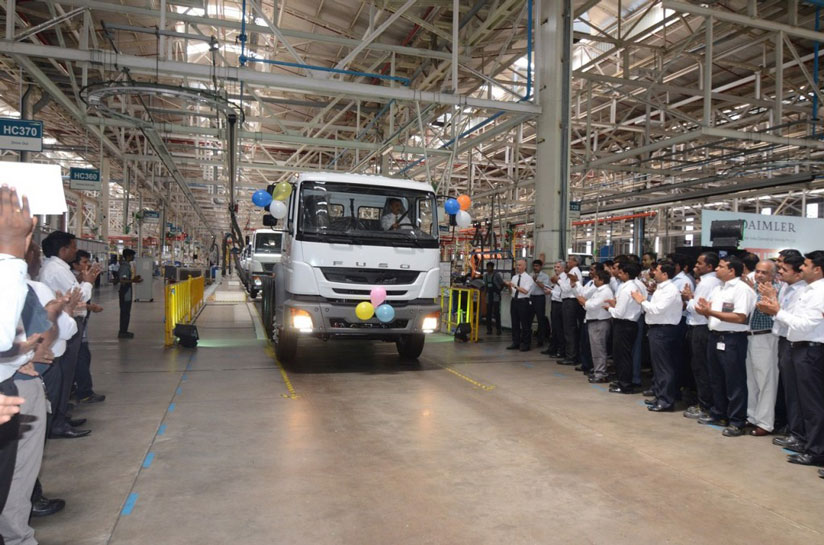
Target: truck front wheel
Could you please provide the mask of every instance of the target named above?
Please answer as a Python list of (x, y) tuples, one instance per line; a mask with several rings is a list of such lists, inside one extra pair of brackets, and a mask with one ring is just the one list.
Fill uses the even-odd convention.
[(295, 359), (297, 347), (297, 334), (286, 329), (281, 328), (277, 330), (275, 342), (275, 352), (279, 361), (289, 363)]
[(251, 289), (249, 293), (251, 299), (255, 299), (256, 298), (258, 294), (258, 290), (256, 289)]
[(422, 352), (425, 342), (425, 334), (411, 334), (399, 337), (396, 342), (397, 350), (402, 360), (414, 360), (418, 358)]

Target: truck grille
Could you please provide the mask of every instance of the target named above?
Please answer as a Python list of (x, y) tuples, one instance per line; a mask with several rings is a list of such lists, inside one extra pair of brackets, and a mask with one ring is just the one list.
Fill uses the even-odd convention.
[(373, 269), (339, 268), (322, 267), (321, 271), (325, 278), (331, 282), (355, 284), (378, 285), (406, 285), (413, 284), (421, 273), (417, 271)]
[[(337, 294), (346, 295), (350, 295), (369, 296), (371, 292), (370, 290), (348, 289), (333, 288), (333, 292)], [(407, 294), (407, 290), (387, 290), (387, 296), (402, 296)]]
[(261, 263), (261, 264), (263, 271), (269, 273), (273, 272), (275, 263)]
[(407, 319), (398, 319), (386, 324), (378, 322), (350, 322), (344, 319), (338, 318), (332, 318), (329, 325), (333, 328), (366, 329), (401, 329), (406, 328), (408, 321)]

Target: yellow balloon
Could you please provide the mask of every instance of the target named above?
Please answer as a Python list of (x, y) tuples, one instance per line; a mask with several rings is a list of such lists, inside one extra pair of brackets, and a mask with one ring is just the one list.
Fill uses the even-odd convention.
[(292, 186), (287, 182), (279, 182), (275, 187), (273, 194), (273, 200), (277, 200), (282, 201), (286, 200), (290, 195), (292, 191)]
[(355, 311), (358, 318), (362, 320), (369, 320), (374, 314), (374, 306), (370, 302), (364, 301), (357, 305)]

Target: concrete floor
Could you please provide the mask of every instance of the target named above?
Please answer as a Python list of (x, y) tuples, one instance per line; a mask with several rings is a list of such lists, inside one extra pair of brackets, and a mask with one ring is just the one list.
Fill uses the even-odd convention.
[(503, 350), (505, 338), (477, 344), (456, 344), (447, 336), (430, 337), (419, 365), (399, 365), (394, 344), (300, 341), (300, 362), (281, 372), (260, 329), (253, 305), (245, 303), (211, 303), (197, 321), (201, 341), (197, 350), (163, 349), (161, 295), (152, 303), (134, 303), (131, 341), (116, 341), (117, 301), (112, 288), (104, 287), (99, 298), (107, 309), (92, 319), (91, 334), (95, 390), (108, 396), (104, 404), (78, 408), (74, 415), (89, 418), (91, 437), (49, 442), (42, 474), (46, 495), (68, 500), (65, 512), (33, 522), (39, 541), (45, 544), (489, 544), (683, 544), (824, 543), (824, 484), (813, 469), (784, 463), (784, 453), (766, 438), (729, 438), (675, 414), (653, 414), (643, 409), (641, 396), (616, 396), (534, 351), (526, 355)]

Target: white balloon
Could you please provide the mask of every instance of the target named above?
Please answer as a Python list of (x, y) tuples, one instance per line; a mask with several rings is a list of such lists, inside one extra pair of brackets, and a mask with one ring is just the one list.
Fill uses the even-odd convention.
[(287, 213), (287, 205), (281, 201), (273, 200), (270, 205), (270, 212), (274, 218), (278, 219), (282, 219), (286, 217)]
[(472, 218), (470, 214), (466, 211), (460, 210), (456, 216), (456, 222), (459, 227), (466, 228), (471, 226), (472, 222)]

